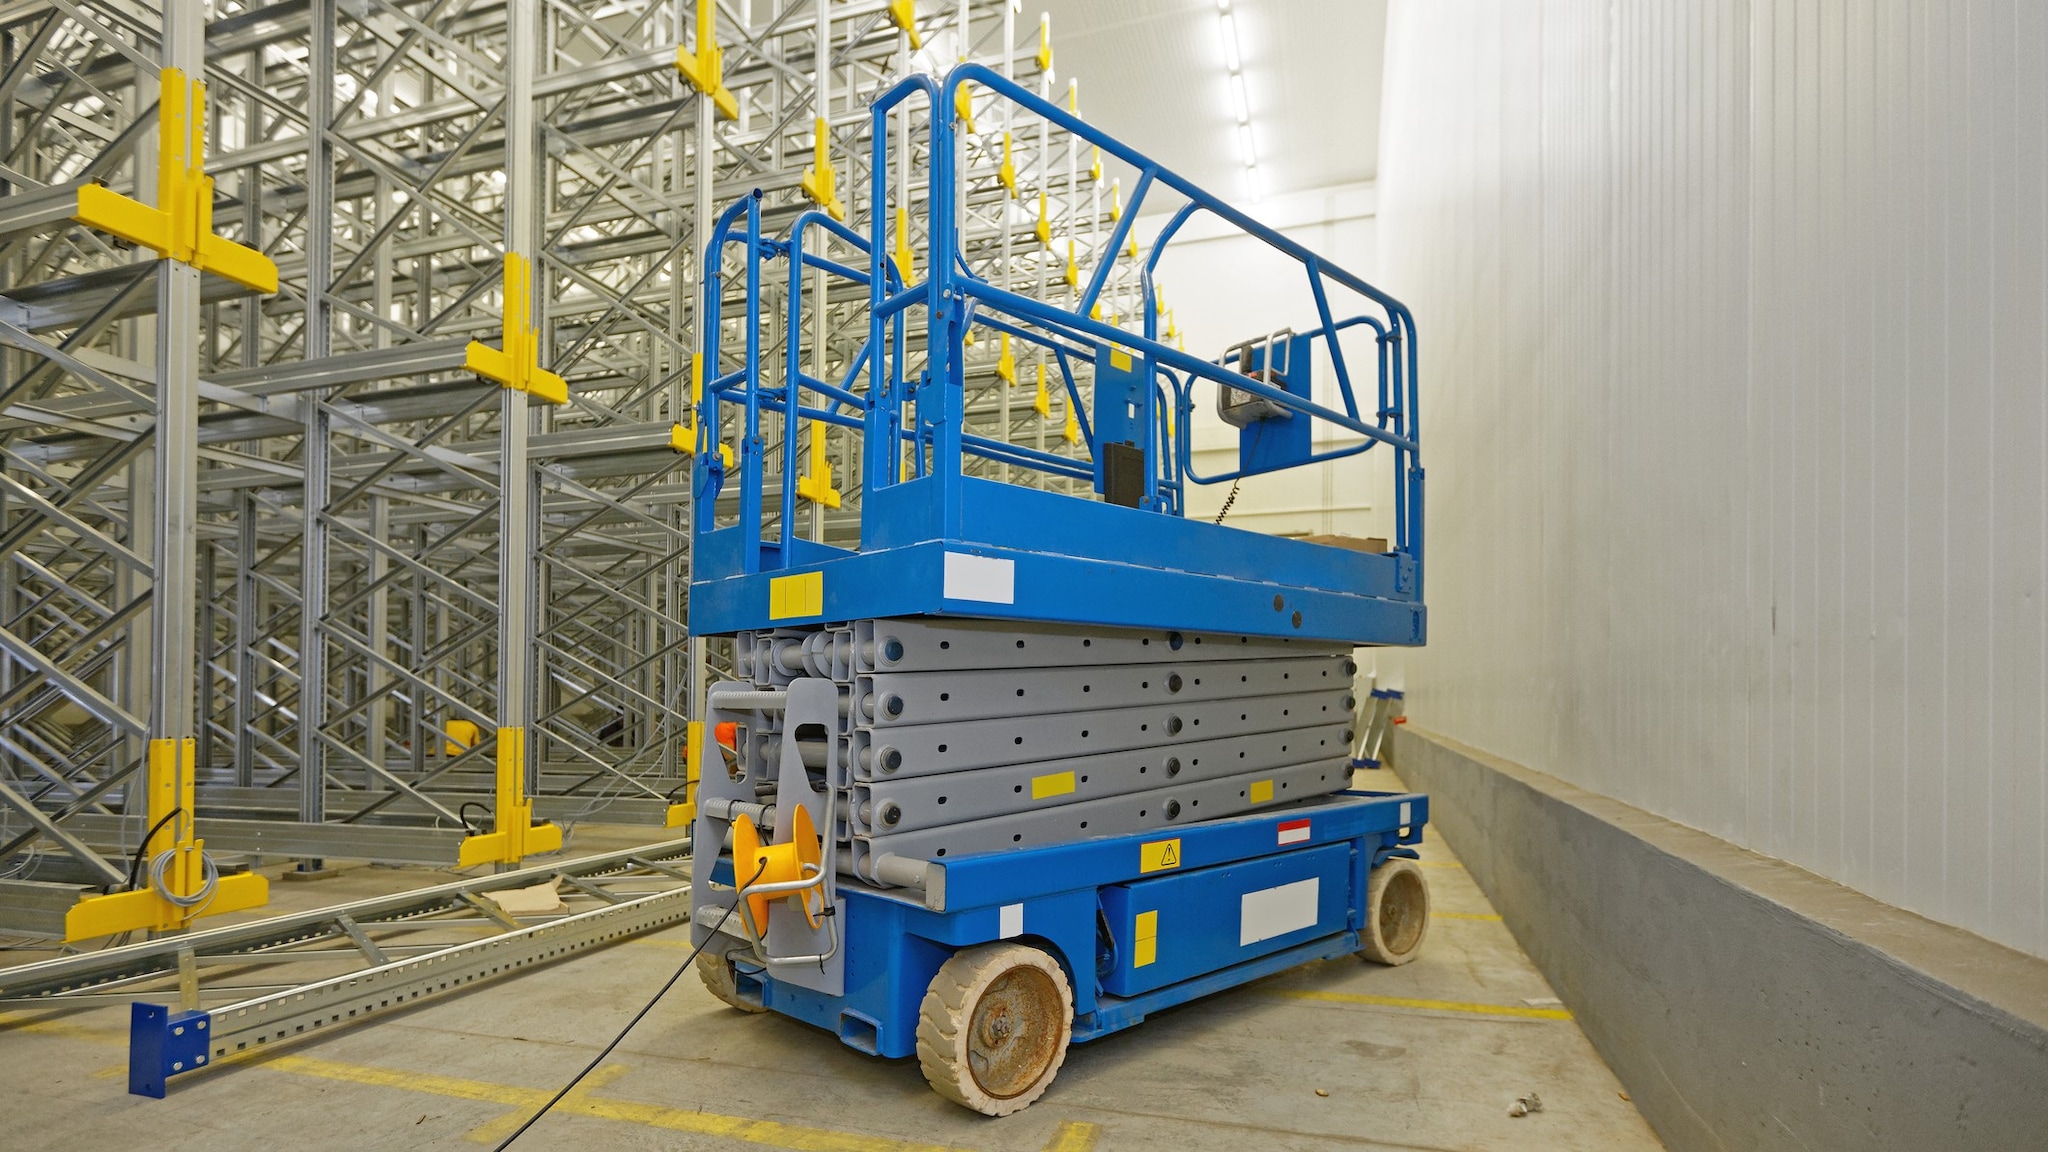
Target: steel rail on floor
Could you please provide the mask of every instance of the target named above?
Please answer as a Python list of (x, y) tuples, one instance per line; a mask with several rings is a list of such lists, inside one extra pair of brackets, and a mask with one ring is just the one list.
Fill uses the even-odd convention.
[[(353, 1023), (684, 921), (690, 912), (690, 883), (682, 864), (691, 842), (684, 838), (301, 912), (0, 970), (0, 1008), (55, 1009), (131, 1001), (130, 1090), (161, 1098), (167, 1078), (207, 1067), (228, 1056)], [(569, 910), (521, 918), (503, 909), (489, 895), (552, 884)], [(352, 963), (350, 970), (313, 979), (278, 979), (280, 967)], [(256, 977), (262, 982), (201, 982), (201, 970)], [(420, 944), (420, 935), (450, 931), (482, 937)], [(174, 994), (176, 1006), (145, 1003), (144, 997)], [(230, 1001), (203, 1008), (201, 998), (210, 995)]]

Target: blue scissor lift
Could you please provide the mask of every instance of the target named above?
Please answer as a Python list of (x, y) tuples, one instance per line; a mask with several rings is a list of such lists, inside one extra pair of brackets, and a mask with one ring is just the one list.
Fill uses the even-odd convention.
[[(705, 252), (705, 382), (697, 414), (691, 625), (698, 635), (731, 638), (735, 677), (707, 690), (695, 827), (694, 929), (705, 984), (733, 1007), (794, 1015), (882, 1057), (917, 1055), (935, 1090), (994, 1116), (1022, 1109), (1047, 1088), (1068, 1046), (1136, 1024), (1151, 1012), (1309, 961), (1355, 954), (1394, 964), (1414, 957), (1427, 923), (1427, 889), (1413, 860), (1428, 813), (1426, 796), (1351, 791), (1355, 645), (1420, 645), (1425, 637), (1413, 323), (1401, 304), (1060, 109), (977, 65), (961, 65), (942, 80), (913, 75), (873, 104), (872, 227), (864, 236), (813, 210), (769, 237), (758, 192), (725, 210)], [(1094, 267), (1056, 304), (1012, 292), (972, 273), (963, 254), (952, 122), (956, 90), (970, 84), (1048, 120), (1136, 171), (1135, 190)], [(1315, 307), (1313, 328), (1258, 337), (1207, 360), (1160, 339), (1152, 276), (1176, 232), (1198, 212), (1213, 213), (1301, 269)], [(1187, 486), (1307, 467), (1372, 450), (1392, 467), (1395, 523), (1391, 547), (1373, 551), (1264, 535), (1184, 516)], [(1078, 374), (1094, 382), (1083, 459), (969, 431), (962, 352), (968, 333), (1005, 338), (1055, 363), (1069, 403), (1082, 407)], [(917, 111), (928, 142), (925, 279), (906, 285), (888, 242), (891, 125)], [(805, 289), (818, 275), (866, 300), (863, 346), (836, 383), (804, 371)], [(831, 542), (798, 499), (838, 500), (817, 465), (798, 483), (803, 441), (834, 426), (859, 444), (858, 542)], [(1140, 269), (1142, 334), (1093, 318), (1141, 204), (1160, 191), (1182, 199)], [(1240, 429), (1238, 469), (1200, 475), (1189, 442), (1198, 402)], [(1087, 498), (968, 473), (967, 458), (1087, 484)], [(765, 282), (772, 271), (787, 285), (784, 348), (763, 358)], [(1378, 379), (1362, 412), (1344, 344)], [(1314, 400), (1316, 364), (1326, 366), (1331, 404)], [(717, 433), (728, 404), (741, 407), (723, 446)], [(1334, 314), (1335, 294), (1364, 311)], [(729, 291), (743, 314), (720, 314)]]

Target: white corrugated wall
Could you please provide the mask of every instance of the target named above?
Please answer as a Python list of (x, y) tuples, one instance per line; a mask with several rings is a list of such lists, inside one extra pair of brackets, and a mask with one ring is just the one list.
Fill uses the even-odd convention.
[(1422, 344), (1431, 647), (1409, 661), (1410, 711), (1420, 724), (2037, 955), (2048, 955), (2048, 466), (2048, 3), (1994, 2), (1396, 0), (1390, 19), (1380, 188), (1382, 280), (1415, 310)]

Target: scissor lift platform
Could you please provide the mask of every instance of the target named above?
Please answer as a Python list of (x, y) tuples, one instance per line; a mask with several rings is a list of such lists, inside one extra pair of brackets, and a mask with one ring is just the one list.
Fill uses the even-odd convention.
[[(1420, 600), (1418, 564), (1412, 552), (1366, 552), (1243, 531), (1233, 527), (958, 475), (926, 477), (871, 492), (864, 517), (880, 528), (858, 553), (796, 539), (789, 564), (748, 572), (739, 551), (748, 545), (739, 526), (707, 533), (695, 560), (701, 578), (692, 587), (692, 620), (706, 635), (870, 617), (954, 615), (1139, 627), (1200, 627), (1217, 632), (1336, 640), (1356, 644), (1419, 645), (1426, 639), (1426, 609)], [(775, 597), (776, 581), (815, 580), (816, 600), (797, 606)]]
[[(1310, 961), (1355, 954), (1394, 965), (1415, 957), (1427, 928), (1428, 892), (1413, 853), (1429, 813), (1425, 796), (1349, 792), (1356, 728), (1355, 645), (1419, 645), (1426, 639), (1413, 319), (1391, 298), (988, 69), (963, 64), (942, 81), (912, 75), (873, 105), (870, 230), (860, 235), (821, 212), (803, 212), (779, 238), (762, 235), (759, 192), (729, 206), (708, 239), (704, 271), (704, 383), (696, 414), (692, 635), (732, 640), (734, 680), (707, 687), (693, 713), (716, 738), (696, 743), (693, 926), (706, 987), (735, 1008), (800, 1018), (881, 1057), (916, 1056), (939, 1093), (991, 1116), (1024, 1108), (1047, 1089), (1069, 1046), (1127, 1028), (1164, 1008)], [(925, 281), (889, 255), (890, 148), (915, 96), (944, 111), (968, 83), (1056, 125), (1138, 172), (1129, 207), (1056, 303), (1019, 294), (973, 274), (961, 245), (952, 119), (929, 115)], [(1175, 232), (1197, 211), (1210, 211), (1301, 266), (1317, 313), (1309, 331), (1273, 333), (1204, 360), (1160, 338), (1152, 270)], [(1393, 473), (1390, 545), (1371, 551), (1275, 537), (1186, 516), (1189, 487), (1327, 464), (1377, 449)], [(963, 350), (975, 330), (1057, 365), (1070, 421), (1059, 452), (971, 430)], [(1185, 197), (1139, 272), (1134, 325), (1107, 321), (1097, 304), (1148, 191), (1161, 186)], [(1203, 473), (1192, 452), (1198, 386), (1239, 434), (1237, 467)], [(825, 508), (841, 508), (826, 447), (839, 434), (858, 493), (858, 544), (824, 531)], [(805, 372), (805, 332), (866, 338), (837, 383)], [(779, 262), (786, 317), (768, 316), (762, 278)], [(1354, 388), (1349, 364), (1376, 365), (1377, 393)], [(848, 284), (866, 291), (865, 321), (847, 318)], [(729, 276), (742, 281), (739, 316), (722, 317)], [(1340, 319), (1330, 304), (1340, 289), (1367, 309)]]

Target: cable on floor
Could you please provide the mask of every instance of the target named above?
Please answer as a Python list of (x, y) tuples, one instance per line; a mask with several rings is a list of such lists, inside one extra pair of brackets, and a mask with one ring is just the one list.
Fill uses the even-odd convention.
[[(654, 995), (594, 1058), (537, 1111), (494, 1148), (492, 1152), (503, 1152), (559, 1102), (610, 1055), (626, 1036), (656, 1005), (670, 991), (711, 940), (715, 938), (738, 905), (742, 896), (726, 909), (704, 941), (695, 946), (677, 969)], [(754, 875), (746, 884), (738, 886), (741, 892), (759, 880), (767, 865), (765, 858)]]

